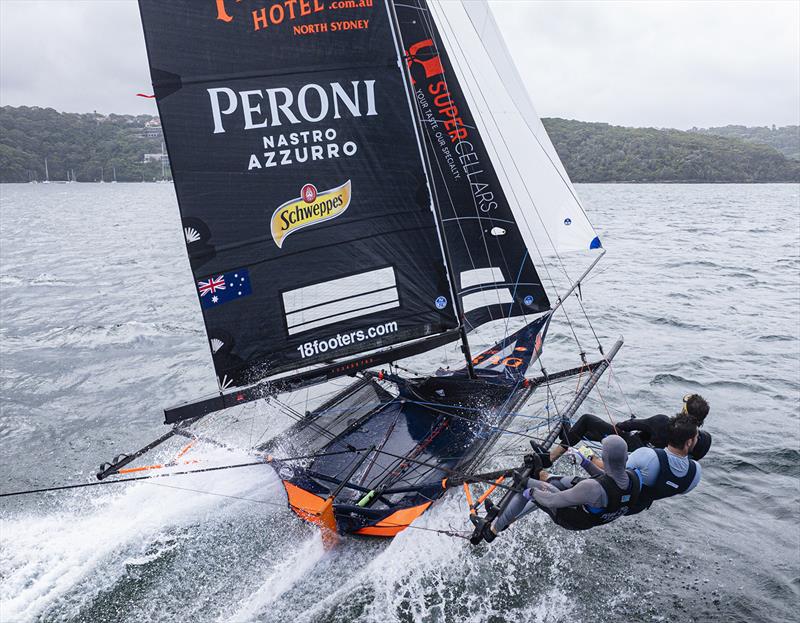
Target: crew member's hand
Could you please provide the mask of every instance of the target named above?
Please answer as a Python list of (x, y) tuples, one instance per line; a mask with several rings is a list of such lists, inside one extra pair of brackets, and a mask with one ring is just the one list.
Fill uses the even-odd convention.
[(570, 458), (574, 464), (578, 465), (582, 465), (589, 460), (594, 453), (588, 448), (584, 446), (582, 446), (579, 448), (570, 447), (567, 452)]

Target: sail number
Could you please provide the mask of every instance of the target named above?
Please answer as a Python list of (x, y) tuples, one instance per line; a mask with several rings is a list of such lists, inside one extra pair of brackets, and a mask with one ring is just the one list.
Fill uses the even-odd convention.
[(491, 356), (487, 361), (488, 353), (475, 356), (472, 361), (473, 365), (477, 365), (484, 362), (494, 366), (501, 365), (512, 368), (516, 368), (524, 363), (522, 359), (515, 357), (507, 357), (503, 359), (496, 355)]

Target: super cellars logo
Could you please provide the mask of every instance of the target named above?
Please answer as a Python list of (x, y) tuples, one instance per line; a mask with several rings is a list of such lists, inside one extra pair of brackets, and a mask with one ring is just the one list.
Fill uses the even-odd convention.
[[(491, 179), (485, 168), (480, 155), (485, 152), (477, 132), (473, 137), (467, 126), (474, 126), (465, 103), (455, 103), (464, 97), (454, 77), (448, 85), (448, 76), (437, 46), (432, 39), (425, 39), (409, 46), (407, 53), (407, 62), (415, 89), (415, 95), (420, 115), (444, 169), (449, 171), (454, 182), (461, 182), (465, 177), (476, 205), (481, 212), (488, 213), (496, 209), (498, 204), (491, 185)], [(466, 124), (463, 117), (467, 117)]]
[(273, 212), (270, 226), (273, 239), (276, 245), (281, 248), (286, 238), (293, 233), (307, 227), (336, 218), (346, 211), (350, 204), (351, 194), (351, 181), (349, 180), (340, 186), (326, 191), (318, 192), (315, 186), (307, 183), (301, 190), (300, 197), (291, 200), (283, 204)]

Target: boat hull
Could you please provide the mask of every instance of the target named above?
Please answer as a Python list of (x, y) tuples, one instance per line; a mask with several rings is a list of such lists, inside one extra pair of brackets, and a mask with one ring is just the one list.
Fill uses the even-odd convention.
[[(318, 456), (302, 465), (275, 460), (271, 463), (286, 489), (289, 507), (302, 519), (336, 533), (380, 537), (393, 537), (405, 529), (445, 493), (444, 479), (454, 472), (467, 471), (480, 460), (499, 433), (497, 429), (529, 393), (523, 384), (492, 372), (485, 372), (471, 380), (463, 374), (417, 379), (392, 379), (400, 391), (396, 396), (385, 393), (377, 379), (359, 382), (342, 392), (329, 407), (295, 426), (272, 444), (271, 450), (291, 444), (292, 450)], [(325, 421), (335, 427), (343, 418), (347, 425), (340, 433), (316, 446), (308, 447), (308, 432), (313, 431), (319, 440), (319, 428)], [(326, 509), (331, 506), (334, 524)]]

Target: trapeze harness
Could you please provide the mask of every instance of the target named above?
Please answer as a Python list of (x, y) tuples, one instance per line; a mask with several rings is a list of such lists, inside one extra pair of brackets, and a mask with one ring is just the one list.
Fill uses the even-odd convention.
[(697, 466), (694, 460), (690, 459), (688, 471), (683, 477), (678, 477), (671, 471), (667, 454), (665, 449), (654, 449), (659, 459), (659, 475), (652, 487), (643, 486), (638, 501), (627, 514), (635, 514), (650, 508), (653, 501), (685, 493), (695, 478)]
[[(642, 488), (641, 477), (638, 470), (626, 470), (629, 480), (628, 488), (621, 489), (607, 473), (593, 478), (603, 487), (609, 501), (605, 507), (593, 507), (586, 505), (556, 509), (545, 509), (559, 526), (569, 530), (585, 530), (609, 523), (622, 516), (628, 514), (630, 508), (634, 507), (639, 499)], [(573, 487), (577, 482), (583, 478), (578, 478), (573, 481)]]

